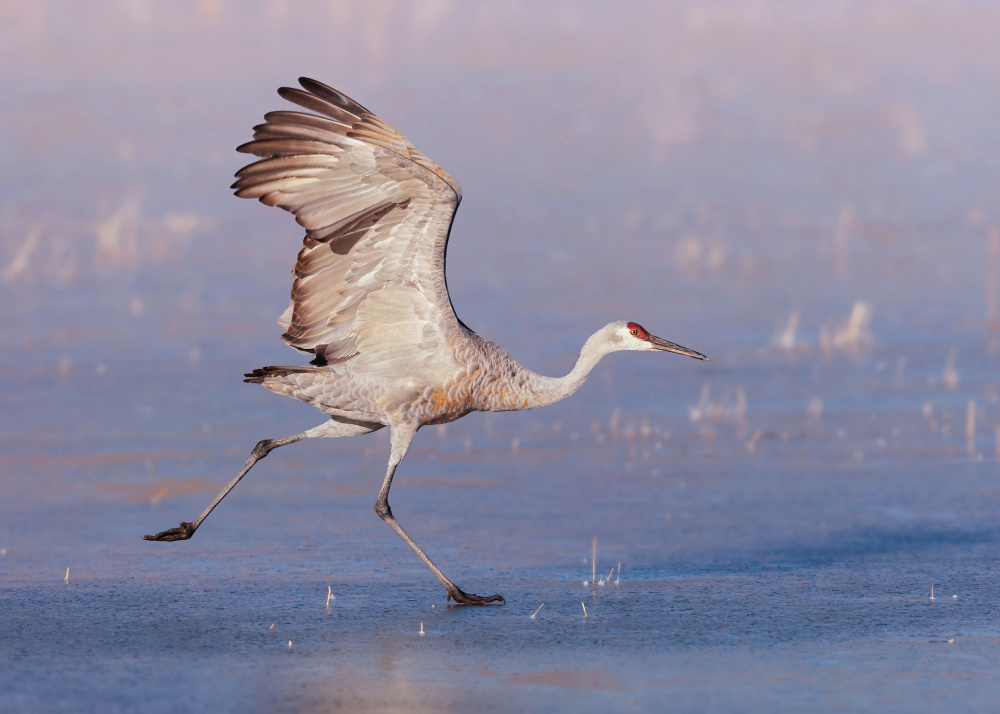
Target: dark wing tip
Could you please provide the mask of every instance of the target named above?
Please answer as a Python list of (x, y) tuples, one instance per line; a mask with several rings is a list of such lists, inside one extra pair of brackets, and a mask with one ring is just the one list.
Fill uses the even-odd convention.
[(303, 88), (310, 93), (343, 109), (357, 116), (365, 114), (374, 114), (372, 112), (341, 92), (319, 81), (306, 77), (300, 77), (298, 81)]
[(281, 98), (291, 101), (290, 97), (303, 90), (297, 88), (283, 86), (278, 88), (277, 92)]

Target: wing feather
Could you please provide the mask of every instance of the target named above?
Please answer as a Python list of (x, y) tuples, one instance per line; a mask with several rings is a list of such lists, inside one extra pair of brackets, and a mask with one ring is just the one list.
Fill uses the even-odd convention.
[(298, 350), (315, 355), (318, 364), (349, 361), (381, 374), (406, 374), (447, 354), (455, 336), (468, 331), (453, 312), (444, 275), (445, 254), (452, 218), (462, 196), (454, 180), (386, 122), (340, 92), (314, 80), (300, 78), (301, 88), (281, 88), (278, 95), (299, 106), (322, 115), (283, 110), (266, 113), (265, 123), (254, 127), (254, 139), (236, 149), (260, 158), (236, 172), (235, 194), (289, 210), (307, 231), (294, 268), (290, 305), (278, 320), (285, 331), (283, 339)]
[(339, 159), (333, 156), (325, 156), (313, 155), (297, 156), (293, 155), (268, 159), (264, 159), (244, 167), (237, 172), (236, 176), (242, 179), (254, 176), (267, 174), (286, 175), (296, 175), (298, 171), (317, 169), (328, 169), (338, 165)]
[(360, 117), (369, 112), (358, 105), (352, 110), (340, 107), (335, 103), (327, 101), (316, 94), (296, 88), (289, 88), (285, 87), (278, 90), (279, 96), (301, 107), (315, 111), (349, 126)]

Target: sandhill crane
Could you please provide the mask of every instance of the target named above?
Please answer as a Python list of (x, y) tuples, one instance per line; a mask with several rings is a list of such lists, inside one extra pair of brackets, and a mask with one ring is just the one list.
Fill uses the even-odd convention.
[(254, 139), (236, 149), (261, 158), (236, 173), (235, 194), (290, 211), (307, 233), (294, 267), (290, 306), (279, 319), (285, 343), (312, 357), (311, 366), (266, 367), (249, 372), (244, 380), (316, 406), (329, 417), (323, 424), (293, 436), (259, 442), (237, 475), (195, 521), (144, 538), (148, 540), (186, 540), (256, 463), (275, 448), (309, 438), (351, 436), (391, 428), (391, 451), (387, 471), (374, 507), (378, 515), (405, 541), (447, 589), (449, 603), (476, 604), (505, 600), (499, 595), (483, 597), (463, 592), (437, 567), (398, 523), (387, 501), (394, 473), (421, 426), (448, 423), (475, 411), (510, 411), (549, 405), (573, 394), (604, 355), (623, 350), (672, 352), (704, 360), (704, 355), (654, 336), (637, 323), (621, 321), (605, 325), (586, 341), (574, 369), (564, 378), (545, 377), (526, 369), (496, 344), (477, 335), (456, 317), (446, 286), (445, 259), (451, 224), (462, 193), (453, 179), (386, 122), (341, 93), (315, 80), (300, 78), (301, 88), (279, 88), (280, 97), (323, 116), (291, 111), (270, 112), (254, 130)]

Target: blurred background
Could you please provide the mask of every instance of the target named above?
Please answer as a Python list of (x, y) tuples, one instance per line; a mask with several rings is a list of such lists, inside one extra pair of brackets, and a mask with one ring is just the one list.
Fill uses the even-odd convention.
[[(385, 702), (359, 692), (352, 706), (399, 706), (415, 690), (385, 685), (388, 670), (423, 682), (417, 702), (447, 709), (489, 692), (500, 702), (558, 702), (587, 688), (576, 709), (612, 706), (628, 694), (640, 708), (667, 694), (691, 705), (854, 706), (890, 686), (870, 676), (873, 664), (907, 651), (899, 642), (981, 638), (959, 661), (914, 656), (928, 672), (970, 675), (958, 690), (893, 690), (899, 705), (960, 696), (967, 709), (987, 705), (997, 682), (989, 653), (999, 633), (992, 620), (1000, 450), (1000, 296), (1000, 7), (978, 0), (773, 2), (339, 2), (35, 2), (0, 3), (0, 410), (0, 568), (16, 614), (0, 627), (23, 647), (8, 660), (9, 703), (103, 700), (80, 656), (100, 648), (112, 663), (135, 662), (151, 694), (122, 694), (123, 707), (171, 700), (177, 680), (206, 697), (244, 691), (245, 680), (206, 675), (245, 655), (239, 644), (300, 587), (304, 603), (340, 577), (380, 609), (345, 629), (359, 644), (349, 663), (315, 650), (389, 693)], [(462, 587), (486, 595), (499, 588), (523, 609), (548, 599), (554, 629), (543, 636), (514, 626), (514, 606), (476, 621), (480, 649), (459, 649), (479, 674), (446, 686), (422, 669), (423, 653), (388, 667), (384, 648), (416, 615), (382, 608), (392, 598), (440, 599), (436, 583), (370, 510), (389, 455), (387, 435), (297, 445), (272, 454), (187, 544), (144, 544), (138, 537), (194, 518), (237, 469), (257, 440), (297, 433), (322, 421), (313, 409), (242, 383), (242, 373), (262, 365), (303, 363), (278, 337), (301, 231), (284, 212), (234, 198), (227, 186), (248, 157), (235, 153), (267, 111), (289, 107), (274, 92), (304, 74), (336, 87), (387, 120), (454, 176), (465, 193), (448, 248), (448, 282), (459, 317), (539, 373), (565, 375), (587, 336), (609, 320), (626, 319), (711, 357), (711, 363), (630, 353), (606, 359), (574, 398), (536, 413), (479, 415), (421, 432), (398, 476), (392, 505), (404, 524)], [(580, 582), (588, 577), (594, 536), (602, 542), (597, 565), (621, 565), (634, 590), (604, 597), (616, 634), (576, 633)], [(314, 698), (295, 700), (276, 682), (254, 685), (296, 708), (329, 706), (343, 691), (294, 667), (284, 673)], [(874, 609), (818, 630), (817, 612), (861, 591)], [(199, 612), (200, 669), (164, 644)], [(543, 667), (555, 637), (592, 664), (589, 675)], [(59, 688), (32, 669), (64, 647), (66, 628), (77, 635)], [(969, 605), (962, 611), (924, 608), (931, 583), (945, 578)], [(216, 612), (219, 601), (237, 607), (249, 578), (260, 593), (254, 614)], [(75, 627), (102, 619), (132, 623), (121, 641)], [(847, 640), (869, 655), (831, 665), (829, 643)], [(322, 628), (305, 615), (284, 613), (299, 642)], [(463, 643), (473, 625), (463, 616), (439, 624)], [(274, 668), (268, 644), (255, 641), (254, 666)], [(612, 663), (587, 649), (595, 638), (619, 653)], [(768, 664), (748, 664), (753, 646), (773, 647)], [(765, 600), (775, 592), (798, 593), (784, 610)], [(159, 598), (174, 619), (151, 617), (146, 605)], [(700, 600), (684, 588), (692, 576), (711, 590)], [(663, 678), (694, 660), (703, 674)], [(38, 624), (56, 601), (67, 619)], [(504, 667), (491, 661), (498, 642), (508, 642)], [(826, 578), (853, 586), (832, 597)], [(791, 678), (762, 690), (760, 675)], [(131, 578), (112, 608), (105, 597)], [(551, 599), (567, 588), (565, 610)]]

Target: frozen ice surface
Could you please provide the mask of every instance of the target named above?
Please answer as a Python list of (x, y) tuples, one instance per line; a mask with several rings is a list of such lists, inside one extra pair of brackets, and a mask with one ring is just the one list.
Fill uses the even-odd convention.
[[(0, 155), (0, 711), (53, 711), (993, 711), (1000, 692), (998, 386), (997, 308), (1000, 138), (997, 134), (1000, 18), (988, 3), (826, 3), (404, 4), (384, 14), (373, 3), (143, 4), (25, 4), (5, 11), (4, 148)], [(273, 88), (313, 74), (376, 110), (455, 176), (465, 191), (449, 254), (449, 284), (460, 317), (537, 372), (564, 374), (593, 329), (623, 318), (713, 358), (708, 364), (669, 355), (620, 354), (605, 360), (575, 397), (545, 410), (471, 417), (420, 432), (392, 487), (394, 514), (464, 590), (507, 597), (506, 607), (447, 607), (441, 586), (372, 511), (388, 454), (387, 434), (287, 446), (266, 457), (188, 543), (146, 543), (140, 537), (194, 518), (236, 471), (257, 440), (293, 434), (320, 422), (317, 411), (240, 382), (253, 367), (303, 361), (277, 339), (300, 233), (286, 214), (230, 197), (225, 186), (245, 158), (232, 152), (266, 111), (285, 108)], [(596, 576), (615, 579), (592, 586), (592, 538), (598, 537)]]

